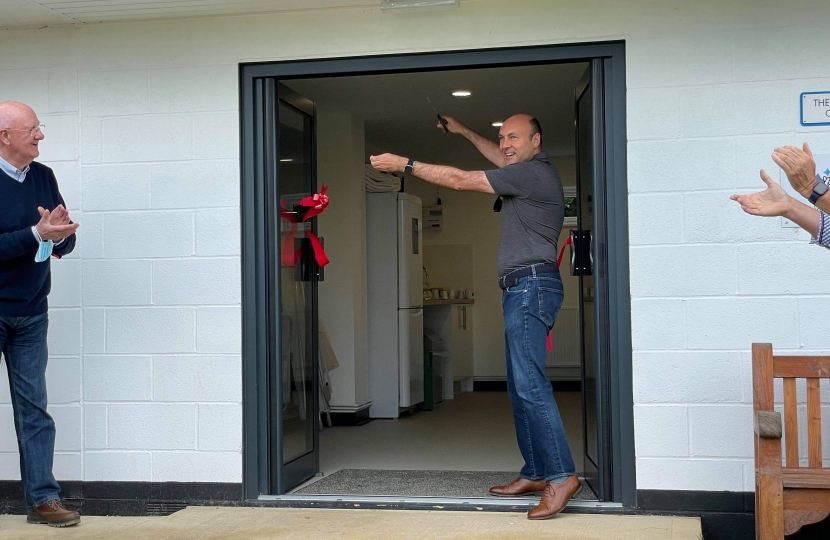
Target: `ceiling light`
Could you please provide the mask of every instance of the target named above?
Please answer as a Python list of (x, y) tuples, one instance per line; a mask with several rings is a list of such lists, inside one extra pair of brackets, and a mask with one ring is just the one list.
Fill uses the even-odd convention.
[(452, 92), (453, 97), (465, 98), (471, 96), (471, 92), (466, 90), (459, 90)]
[(385, 12), (391, 12), (412, 11), (417, 10), (419, 11), (454, 8), (459, 6), (459, 0), (381, 0), (381, 9)]
[(286, 158), (284, 159), (280, 159), (280, 162), (293, 162), (293, 159), (291, 158)]
[(499, 121), (495, 122), (493, 122), (492, 125), (494, 127), (499, 127), (503, 126), (503, 122)]

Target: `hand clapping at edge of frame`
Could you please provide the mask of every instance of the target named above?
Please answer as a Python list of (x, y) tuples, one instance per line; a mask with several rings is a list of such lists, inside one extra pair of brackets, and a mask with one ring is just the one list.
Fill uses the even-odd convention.
[(63, 205), (60, 205), (51, 212), (41, 207), (37, 207), (41, 217), (35, 228), (43, 241), (47, 240), (58, 241), (75, 233), (79, 226), (77, 223), (70, 223), (69, 213)]

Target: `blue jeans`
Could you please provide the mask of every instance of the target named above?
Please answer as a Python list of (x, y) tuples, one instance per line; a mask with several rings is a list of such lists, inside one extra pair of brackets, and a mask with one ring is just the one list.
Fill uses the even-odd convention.
[(21, 480), (28, 511), (59, 497), (60, 488), (52, 473), (55, 438), (55, 424), (47, 409), (47, 396), (45, 375), (48, 357), (47, 342), (48, 314), (26, 317), (0, 317), (0, 347), (6, 360), (20, 459)]
[(559, 272), (549, 273), (534, 273), (535, 274), (519, 279), (517, 284), (503, 291), (502, 304), (505, 323), (505, 332), (508, 394), (512, 405), (518, 445), (525, 462), (520, 474), (522, 478), (533, 480), (543, 480), (559, 483), (576, 474), (572, 456), (565, 436), (563, 423), (552, 393), (552, 386), (545, 373), (546, 355), (546, 338), (556, 319), (564, 298), (563, 284)]

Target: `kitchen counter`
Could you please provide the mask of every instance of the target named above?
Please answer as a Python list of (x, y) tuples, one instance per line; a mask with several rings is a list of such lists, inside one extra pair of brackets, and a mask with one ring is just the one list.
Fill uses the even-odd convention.
[(470, 305), (474, 304), (474, 299), (437, 299), (433, 298), (431, 299), (423, 299), (423, 306), (425, 307), (439, 305), (444, 305), (461, 304)]

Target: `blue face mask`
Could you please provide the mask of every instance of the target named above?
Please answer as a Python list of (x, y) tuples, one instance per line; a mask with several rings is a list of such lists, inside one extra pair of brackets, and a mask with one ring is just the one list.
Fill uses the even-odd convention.
[(38, 251), (35, 257), (35, 262), (43, 262), (47, 260), (50, 256), (52, 254), (53, 246), (54, 245), (52, 239), (44, 242), (40, 242)]

